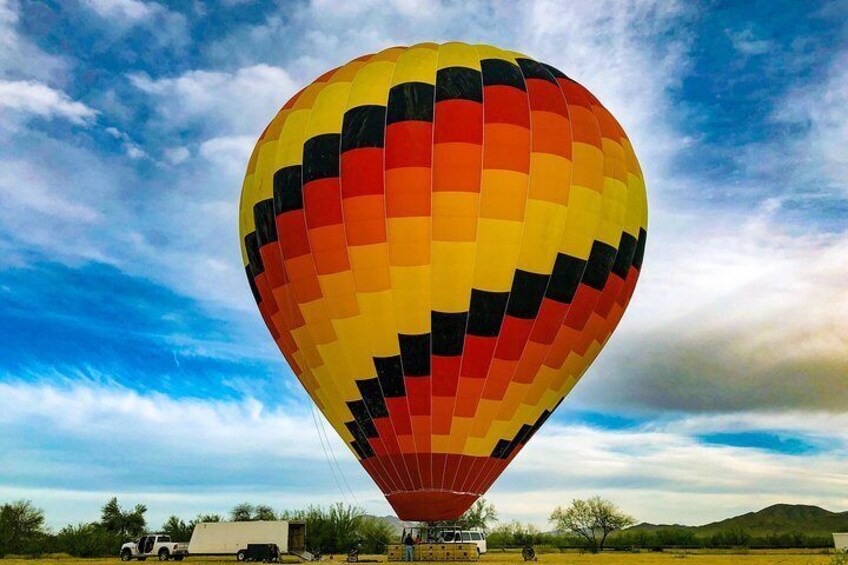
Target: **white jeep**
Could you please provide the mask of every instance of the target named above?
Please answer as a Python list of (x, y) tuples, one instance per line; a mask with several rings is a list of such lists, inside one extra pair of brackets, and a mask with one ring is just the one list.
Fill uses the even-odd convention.
[(122, 561), (129, 561), (134, 558), (143, 561), (150, 557), (156, 557), (161, 561), (166, 561), (172, 559), (179, 561), (188, 555), (188, 544), (184, 543), (172, 542), (170, 536), (162, 534), (150, 534), (122, 545), (120, 553), (120, 557)]

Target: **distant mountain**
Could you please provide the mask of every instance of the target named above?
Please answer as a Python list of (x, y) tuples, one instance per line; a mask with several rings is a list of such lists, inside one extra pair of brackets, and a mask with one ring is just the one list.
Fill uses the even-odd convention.
[(367, 515), (368, 517), (376, 519), (384, 522), (391, 527), (393, 531), (399, 535), (403, 529), (403, 522), (396, 517), (388, 515), (382, 516)]
[(733, 529), (742, 529), (755, 536), (763, 536), (771, 534), (788, 534), (800, 532), (812, 536), (829, 536), (834, 532), (848, 532), (848, 512), (832, 512), (817, 506), (784, 504), (776, 504), (758, 511), (699, 526), (640, 523), (627, 531), (654, 531), (672, 529), (683, 529), (692, 530), (698, 537), (706, 537), (718, 532)]

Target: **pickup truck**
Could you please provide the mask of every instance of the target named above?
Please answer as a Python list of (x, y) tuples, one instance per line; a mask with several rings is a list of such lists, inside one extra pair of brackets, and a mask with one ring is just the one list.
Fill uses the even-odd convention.
[(150, 557), (155, 557), (162, 561), (166, 561), (172, 559), (179, 561), (188, 555), (188, 543), (172, 542), (170, 536), (162, 534), (150, 534), (122, 545), (120, 553), (120, 557), (122, 561), (129, 561), (133, 559), (137, 559), (143, 561)]

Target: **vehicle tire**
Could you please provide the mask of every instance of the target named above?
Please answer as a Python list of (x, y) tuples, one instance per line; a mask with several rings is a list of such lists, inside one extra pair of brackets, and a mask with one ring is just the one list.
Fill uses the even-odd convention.
[(168, 561), (170, 557), (169, 551), (167, 549), (163, 548), (158, 553), (158, 557), (159, 561)]
[(522, 556), (525, 561), (536, 561), (535, 549), (531, 546), (525, 546), (522, 550)]
[(121, 561), (130, 561), (132, 558), (132, 553), (129, 549), (125, 549), (121, 551), (120, 556)]
[(236, 555), (236, 557), (237, 561), (241, 562), (245, 562), (247, 559), (247, 554), (245, 550), (239, 550)]

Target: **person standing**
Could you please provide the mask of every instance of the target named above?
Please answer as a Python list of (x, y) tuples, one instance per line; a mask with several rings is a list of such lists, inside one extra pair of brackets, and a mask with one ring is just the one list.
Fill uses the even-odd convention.
[(411, 562), (414, 558), (414, 541), (410, 531), (404, 539), (405, 551), (405, 561)]

